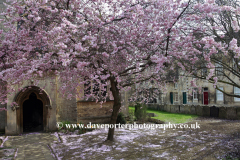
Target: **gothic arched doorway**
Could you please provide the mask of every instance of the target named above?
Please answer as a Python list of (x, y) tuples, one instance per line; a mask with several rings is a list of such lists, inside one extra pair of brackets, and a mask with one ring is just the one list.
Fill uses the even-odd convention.
[(36, 94), (32, 92), (29, 96), (29, 99), (24, 101), (23, 104), (23, 132), (44, 131), (43, 130), (43, 104), (41, 100), (37, 99), (37, 98)]
[(29, 86), (20, 91), (18, 95), (16, 96), (15, 101), (19, 106), (19, 109), (16, 110), (17, 122), (17, 131), (19, 134), (25, 132), (46, 131), (50, 130), (49, 129), (48, 122), (48, 108), (51, 106), (49, 96), (42, 90), (38, 87), (34, 86)]

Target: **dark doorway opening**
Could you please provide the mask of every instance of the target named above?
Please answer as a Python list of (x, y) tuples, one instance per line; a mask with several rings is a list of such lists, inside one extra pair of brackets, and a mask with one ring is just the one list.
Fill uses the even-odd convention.
[(23, 132), (32, 132), (43, 131), (43, 104), (41, 100), (37, 99), (37, 97), (35, 93), (31, 93), (28, 100), (24, 101), (23, 104)]
[(210, 108), (210, 117), (219, 117), (219, 108), (215, 107), (217, 106), (213, 106), (211, 107)]

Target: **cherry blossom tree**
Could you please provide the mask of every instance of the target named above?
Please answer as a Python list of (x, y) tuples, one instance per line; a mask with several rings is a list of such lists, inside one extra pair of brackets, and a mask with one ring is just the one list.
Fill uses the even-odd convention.
[[(0, 21), (7, 29), (0, 32), (2, 36), (0, 50), (0, 78), (8, 84), (7, 92), (1, 94), (1, 102), (7, 102), (4, 98), (6, 94), (14, 91), (14, 85), (20, 84), (24, 81), (46, 76), (48, 74), (54, 74), (58, 76), (62, 83), (60, 91), (69, 98), (74, 97), (78, 86), (88, 83), (91, 80), (93, 84), (99, 84), (99, 89), (103, 90), (106, 85), (111, 85), (111, 94), (114, 98), (114, 102), (110, 124), (115, 124), (117, 116), (121, 106), (121, 92), (129, 90), (132, 86), (145, 81), (154, 81), (160, 88), (165, 85), (167, 70), (173, 70), (176, 59), (190, 60), (189, 66), (192, 66), (197, 60), (197, 55), (201, 53), (195, 46), (205, 44), (205, 47), (210, 49), (216, 44), (223, 48), (223, 46), (212, 38), (201, 40), (197, 39), (194, 33), (199, 32), (206, 32), (206, 29), (201, 27), (202, 20), (212, 14), (225, 9), (221, 6), (218, 6), (211, 0), (201, 3), (196, 1), (166, 0), (85, 0), (81, 1), (77, 0), (15, 0), (6, 5), (6, 10), (2, 14), (5, 18)], [(93, 97), (97, 102), (104, 103), (108, 94), (106, 96), (89, 92), (87, 98)], [(200, 10), (202, 14), (186, 14), (190, 7)], [(114, 129), (110, 127), (107, 139), (113, 141)], [(208, 51), (205, 55), (207, 60), (209, 56)], [(207, 64), (212, 64), (208, 59)], [(179, 63), (179, 67), (185, 67)]]
[[(218, 87), (217, 82), (232, 86), (240, 89), (239, 81), (240, 75), (240, 62), (239, 58), (240, 56), (240, 52), (239, 43), (240, 45), (239, 28), (240, 24), (239, 23), (240, 3), (236, 0), (216, 0), (214, 5), (222, 6), (220, 11), (211, 13), (210, 16), (207, 16), (203, 19), (201, 24), (205, 31), (196, 31), (194, 35), (200, 41), (202, 41), (202, 44), (195, 45), (195, 48), (200, 52), (196, 57), (196, 61), (193, 65), (189, 66), (190, 61), (185, 59), (179, 60), (184, 69), (189, 72), (193, 74), (195, 78), (202, 79), (206, 80), (214, 85), (215, 88), (221, 91), (228, 96), (240, 98), (240, 95), (223, 90)], [(192, 8), (188, 10), (188, 14), (192, 14), (196, 15), (201, 14), (206, 11), (196, 8)], [(194, 24), (188, 24), (190, 26)]]

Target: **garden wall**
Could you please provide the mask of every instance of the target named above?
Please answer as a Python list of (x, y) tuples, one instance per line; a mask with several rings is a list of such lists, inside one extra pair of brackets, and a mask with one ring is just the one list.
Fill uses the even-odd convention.
[(150, 109), (151, 109), (175, 113), (191, 114), (206, 117), (216, 117), (224, 119), (239, 120), (240, 120), (240, 106), (216, 106), (210, 105), (212, 106), (200, 105), (167, 105), (151, 104), (147, 104), (149, 110)]
[(104, 102), (101, 108), (100, 105), (101, 104), (94, 102), (96, 101), (78, 101), (77, 104), (77, 123), (82, 123), (86, 124), (90, 122), (93, 123), (104, 123), (106, 124), (110, 122), (110, 119), (112, 114), (111, 110), (114, 103), (114, 101), (110, 100), (112, 101), (107, 101), (105, 104)]

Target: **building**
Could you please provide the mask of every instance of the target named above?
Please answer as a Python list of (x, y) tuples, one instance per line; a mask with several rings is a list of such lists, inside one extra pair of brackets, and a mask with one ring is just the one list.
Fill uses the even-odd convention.
[[(91, 99), (86, 100), (85, 98), (81, 99), (78, 98), (78, 94), (83, 97), (84, 93), (82, 92), (76, 94), (75, 92), (76, 97), (70, 100), (67, 99), (67, 97), (63, 97), (58, 91), (59, 87), (61, 83), (56, 76), (48, 74), (42, 78), (29, 80), (24, 81), (21, 85), (14, 86), (15, 92), (7, 95), (6, 99), (8, 99), (7, 104), (1, 105), (0, 104), (0, 108), (7, 108), (7, 111), (0, 111), (0, 132), (5, 132), (6, 135), (14, 135), (29, 131), (54, 131), (57, 129), (56, 124), (58, 122), (68, 121), (71, 123), (86, 123), (90, 122), (95, 123), (110, 123), (110, 118), (112, 113), (111, 110), (113, 106), (113, 99), (109, 96), (106, 103), (104, 103), (101, 108), (100, 105)], [(122, 102), (122, 112), (128, 113), (128, 106), (127, 101)], [(0, 2), (0, 9), (4, 8), (3, 3), (5, 0)], [(92, 90), (96, 89), (96, 86), (92, 86), (88, 89)], [(110, 89), (111, 88), (107, 87), (107, 93), (110, 93)], [(126, 97), (125, 93), (122, 93), (123, 99)], [(0, 26), (0, 28), (4, 30), (4, 26)], [(38, 80), (40, 82), (37, 84), (34, 82)], [(81, 88), (85, 87), (83, 85)]]
[[(110, 123), (110, 118), (112, 113), (111, 110), (113, 106), (113, 99), (108, 98), (106, 102), (100, 108), (100, 104), (90, 99), (89, 100), (76, 98), (69, 100), (66, 98), (62, 97), (58, 91), (58, 89), (61, 84), (56, 76), (46, 76), (39, 80), (39, 85), (34, 85), (32, 84), (34, 80), (29, 81), (25, 81), (21, 86), (16, 86), (16, 92), (12, 94), (7, 96), (8, 100), (8, 103), (0, 106), (1, 108), (6, 107), (8, 111), (0, 111), (0, 131), (3, 132), (4, 130), (6, 135), (14, 135), (19, 134), (24, 132), (41, 131), (54, 131), (57, 129), (56, 124), (58, 122), (68, 121), (71, 123)], [(127, 109), (128, 104), (122, 103), (122, 112), (127, 113)], [(110, 88), (108, 86), (106, 91), (110, 92)], [(124, 99), (125, 97), (124, 92), (122, 95)], [(15, 105), (12, 105), (12, 102), (15, 102)], [(92, 90), (95, 87), (91, 87)], [(20, 90), (20, 88), (24, 88)]]
[[(185, 77), (187, 76), (179, 76), (182, 75), (181, 70), (175, 81), (171, 80), (169, 80), (166, 87), (167, 91), (166, 92), (159, 95), (155, 100), (150, 102), (151, 103), (162, 104), (173, 104), (180, 105), (184, 104), (199, 105), (205, 105), (218, 106), (222, 105), (227, 106), (240, 106), (240, 98), (229, 96), (216, 89), (213, 84), (203, 79), (199, 79), (193, 76)], [(217, 85), (219, 88), (228, 93), (233, 94), (240, 95), (240, 89), (231, 85), (219, 82)], [(235, 82), (239, 82), (239, 77), (229, 74), (230, 78)], [(215, 73), (219, 79), (224, 79), (220, 72), (219, 74), (219, 67)], [(191, 87), (191, 82), (194, 78), (198, 87)], [(199, 72), (199, 74), (205, 74), (204, 69), (197, 72)], [(154, 84), (148, 84), (149, 88), (153, 88)], [(223, 71), (223, 69), (220, 68), (220, 70), (222, 70)], [(224, 72), (228, 72), (225, 70)]]

